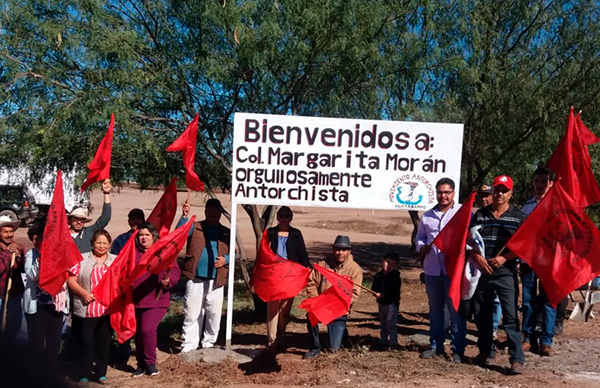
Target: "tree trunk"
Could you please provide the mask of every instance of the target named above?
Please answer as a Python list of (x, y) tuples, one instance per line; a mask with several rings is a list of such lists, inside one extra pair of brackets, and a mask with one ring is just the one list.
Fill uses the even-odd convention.
[[(236, 245), (238, 254), (238, 258), (240, 265), (239, 265), (242, 276), (245, 282), (249, 289), (251, 289), (250, 282), (250, 276), (248, 270), (248, 264), (249, 264), (246, 252), (240, 235), (236, 227)], [(225, 212), (224, 214), (227, 219), (231, 222), (231, 215)]]
[(416, 237), (419, 225), (420, 225), (420, 220), (418, 211), (409, 211), (409, 213), (411, 220), (413, 224), (413, 230), (411, 236), (411, 248), (410, 248), (412, 252), (416, 252)]
[[(276, 207), (271, 205), (264, 206), (260, 215), (257, 205), (242, 205), (244, 209), (250, 218), (256, 241), (256, 253), (258, 254), (262, 237), (264, 231), (274, 220), (276, 213), (275, 211)], [(255, 307), (255, 313), (262, 315), (266, 314), (266, 302), (263, 301), (254, 294), (253, 290), (250, 286), (248, 281), (248, 286), (253, 295), (253, 299)], [(249, 261), (245, 260), (243, 272), (244, 270), (248, 275), (248, 269)], [(242, 244), (240, 240), (238, 244)]]

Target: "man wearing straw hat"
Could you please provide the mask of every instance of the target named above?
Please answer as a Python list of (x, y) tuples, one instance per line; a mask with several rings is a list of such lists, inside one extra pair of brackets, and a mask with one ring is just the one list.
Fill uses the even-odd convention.
[(0, 317), (0, 326), (5, 335), (10, 339), (14, 338), (20, 329), (22, 319), (21, 300), (24, 289), (24, 284), (21, 275), (24, 271), (24, 257), (23, 247), (18, 244), (14, 241), (14, 233), (21, 223), (18, 221), (11, 221), (10, 217), (2, 216), (0, 219), (0, 308), (1, 312)]
[(92, 235), (98, 230), (104, 229), (111, 219), (111, 211), (110, 194), (112, 187), (110, 180), (106, 179), (102, 184), (102, 190), (104, 197), (104, 202), (101, 215), (93, 225), (84, 227), (85, 224), (91, 222), (92, 220), (88, 215), (88, 210), (84, 208), (78, 207), (74, 208), (67, 216), (70, 232), (80, 252), (84, 253), (92, 251), (91, 240)]

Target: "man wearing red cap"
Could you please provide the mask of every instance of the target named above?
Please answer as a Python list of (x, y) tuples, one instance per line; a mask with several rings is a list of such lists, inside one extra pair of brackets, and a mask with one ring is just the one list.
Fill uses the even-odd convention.
[(476, 260), (481, 268), (482, 274), (473, 298), (477, 306), (475, 320), (479, 334), (478, 342), (479, 354), (474, 361), (480, 365), (486, 364), (488, 359), (496, 355), (492, 352), (493, 338), (493, 310), (495, 294), (499, 297), (503, 315), (503, 322), (507, 337), (511, 365), (509, 374), (519, 374), (523, 373), (524, 355), (521, 345), (521, 333), (519, 327), (517, 308), (518, 292), (517, 267), (516, 255), (505, 249), (505, 245), (524, 219), (524, 214), (508, 202), (512, 196), (513, 180), (508, 176), (502, 175), (495, 178), (492, 185), (492, 204), (477, 211), (472, 222), (472, 226), (482, 225), (479, 232), (483, 239), (485, 247), (485, 257), (474, 251), (470, 251), (471, 257)]

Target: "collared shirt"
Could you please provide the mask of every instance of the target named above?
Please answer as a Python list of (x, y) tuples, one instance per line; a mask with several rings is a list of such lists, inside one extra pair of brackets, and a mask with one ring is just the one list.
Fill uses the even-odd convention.
[(112, 245), (111, 248), (111, 253), (115, 255), (118, 255), (128, 241), (129, 239), (132, 235), (134, 231), (130, 229), (130, 230), (120, 235), (114, 240)]
[[(508, 210), (497, 219), (493, 214), (491, 205), (478, 210), (473, 218), (471, 226), (483, 225), (479, 232), (485, 244), (485, 258), (488, 260), (497, 256), (524, 220), (526, 216), (520, 210), (516, 209), (513, 205), (509, 205)], [(507, 275), (516, 273), (517, 260), (510, 260), (494, 271), (493, 275)], [(503, 253), (508, 251), (506, 249)]]
[[(99, 301), (95, 300), (87, 305), (86, 312), (86, 318), (96, 318), (101, 317), (107, 313), (107, 306), (102, 305)], [(93, 269), (90, 277), (91, 281), (90, 285), (91, 290), (93, 290), (107, 273), (110, 268), (104, 264), (93, 267)], [(78, 263), (69, 270), (70, 274), (73, 276), (78, 276), (81, 267), (81, 263)]]
[(531, 198), (523, 205), (522, 213), (523, 212), (525, 216), (529, 216), (535, 208), (539, 203), (540, 202), (535, 196)]
[(288, 237), (290, 236), (284, 236), (278, 235), (278, 241), (277, 250), (276, 254), (281, 257), (285, 259), (288, 259), (287, 252), (287, 247)]
[[(416, 248), (419, 253), (421, 248), (426, 245), (430, 245), (439, 233), (461, 207), (461, 204), (456, 202), (445, 212), (437, 211), (437, 206), (425, 212), (422, 217), (417, 233), (416, 240)], [(436, 246), (431, 246), (431, 249), (425, 258), (423, 264), (423, 268), (426, 275), (433, 276), (447, 275), (445, 264), (445, 256)]]
[[(15, 267), (13, 267), (12, 278), (12, 282), (10, 294), (15, 296), (23, 294), (24, 289), (24, 284), (21, 275), (24, 271), (24, 256), (23, 248), (19, 246), (19, 252), (15, 261)], [(12, 253), (11, 251), (0, 246), (0, 299), (4, 299), (6, 291), (8, 280), (7, 278), (12, 257)]]
[[(219, 225), (212, 225), (204, 224), (205, 242), (206, 244), (201, 253), (195, 272), (195, 277), (203, 279), (216, 279), (217, 272), (217, 268), (214, 267), (214, 263), (218, 256), (218, 247)], [(182, 216), (177, 224), (176, 229), (188, 222), (187, 217)], [(229, 265), (229, 254), (225, 254), (225, 264)], [(193, 236), (194, 228), (190, 228), (189, 237)]]

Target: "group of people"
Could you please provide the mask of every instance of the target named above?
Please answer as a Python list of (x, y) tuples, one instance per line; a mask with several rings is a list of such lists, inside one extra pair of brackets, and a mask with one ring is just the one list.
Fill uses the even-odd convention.
[[(80, 385), (85, 385), (93, 379), (101, 384), (108, 384), (107, 371), (111, 349), (112, 331), (110, 324), (109, 307), (101, 303), (94, 294), (94, 289), (106, 275), (118, 254), (135, 231), (135, 264), (139, 263), (143, 255), (160, 237), (154, 225), (145, 221), (142, 209), (131, 209), (128, 219), (130, 230), (114, 239), (105, 229), (111, 218), (110, 194), (112, 187), (107, 179), (102, 186), (104, 201), (101, 215), (94, 224), (86, 226), (91, 220), (86, 209), (76, 207), (67, 216), (70, 233), (81, 255), (81, 261), (68, 270), (68, 278), (57, 295), (51, 295), (39, 286), (40, 264), (45, 259), (41, 255), (45, 226), (44, 220), (34, 224), (27, 231), (34, 248), (24, 253), (22, 247), (14, 241), (14, 232), (21, 225), (0, 216), (0, 284), (5, 287), (0, 290), (1, 301), (7, 303), (6, 316), (3, 328), (4, 341), (14, 339), (20, 329), (23, 312), (27, 323), (28, 346), (32, 353), (43, 358), (48, 370), (56, 371), (62, 335), (70, 317), (70, 331), (65, 344), (65, 354), (77, 362), (76, 378)], [(171, 269), (156, 275), (147, 272), (134, 282), (131, 288), (136, 320), (136, 331), (135, 336), (137, 367), (132, 376), (155, 375), (159, 373), (156, 364), (157, 329), (170, 304), (169, 288), (178, 283), (180, 276), (179, 266), (175, 265)], [(7, 283), (11, 290), (6, 292)]]
[[(14, 233), (20, 223), (0, 218), (0, 287), (6, 287), (8, 275), (13, 283), (7, 296), (5, 288), (0, 288), (0, 302), (8, 301), (6, 337), (14, 337), (20, 328), (22, 313), (26, 318), (30, 349), (37, 354), (43, 354), (49, 368), (55, 371), (66, 321), (71, 321), (64, 352), (78, 363), (78, 380), (81, 386), (93, 380), (101, 384), (108, 384), (107, 371), (111, 347), (110, 309), (95, 298), (94, 289), (108, 272), (116, 257), (135, 232), (135, 259), (137, 264), (143, 255), (159, 238), (156, 228), (145, 220), (142, 209), (132, 209), (128, 215), (129, 230), (113, 239), (105, 229), (111, 218), (110, 182), (103, 182), (104, 201), (101, 216), (92, 225), (86, 209), (76, 207), (67, 216), (70, 232), (81, 254), (81, 261), (68, 270), (68, 279), (57, 295), (50, 295), (39, 286), (40, 262), (44, 259), (40, 254), (44, 236), (45, 222), (38, 222), (29, 228), (28, 235), (34, 247), (25, 254), (22, 247), (14, 241)], [(219, 200), (212, 198), (205, 203), (205, 219), (196, 222), (190, 230), (182, 268), (175, 264), (172, 269), (156, 275), (148, 272), (136, 281), (131, 288), (136, 315), (135, 352), (137, 367), (132, 377), (159, 374), (156, 363), (157, 329), (169, 306), (171, 287), (179, 282), (180, 276), (185, 278), (184, 318), (182, 330), (182, 353), (215, 346), (220, 330), (224, 292), (222, 288), (228, 276), (230, 229), (219, 223), (224, 209)], [(397, 269), (399, 256), (391, 251), (384, 259), (382, 272), (376, 275), (372, 290), (380, 305), (382, 342), (388, 346), (397, 346), (397, 323), (400, 294), (400, 274)], [(310, 263), (302, 233), (290, 225), (294, 215), (289, 207), (281, 206), (277, 213), (277, 225), (268, 230), (267, 235), (271, 249), (279, 256), (310, 268)], [(354, 281), (352, 303), (356, 302), (361, 290), (363, 271), (353, 258), (349, 236), (338, 236), (332, 245), (332, 254), (318, 264)], [(294, 298), (267, 303), (267, 349), (280, 351), (286, 348), (285, 333)], [(346, 329), (348, 311), (328, 324), (329, 350), (339, 351)], [(318, 296), (330, 287), (328, 280), (313, 270), (306, 289), (309, 297)], [(313, 358), (321, 352), (318, 326), (308, 323), (310, 348), (303, 358)], [(187, 202), (183, 205), (178, 227), (188, 222), (190, 207)], [(126, 342), (119, 350), (131, 348)], [(26, 282), (22, 281), (21, 274), (25, 275)], [(10, 264), (14, 252), (15, 260)]]
[[(506, 334), (510, 361), (509, 374), (522, 374), (525, 361), (524, 352), (534, 351), (543, 356), (553, 355), (552, 345), (555, 332), (557, 309), (549, 304), (543, 289), (531, 268), (504, 246), (520, 225), (548, 192), (554, 183), (555, 173), (544, 167), (539, 167), (533, 174), (534, 196), (519, 210), (509, 202), (513, 194), (513, 179), (506, 175), (496, 177), (491, 186), (481, 185), (476, 196), (479, 209), (473, 214), (470, 225), (472, 233), (477, 233), (481, 241), (481, 248), (468, 247), (467, 258), (482, 272), (473, 294), (469, 299), (462, 300), (457, 311), (453, 306), (449, 296), (450, 280), (446, 269), (444, 253), (431, 243), (462, 206), (455, 201), (455, 184), (451, 179), (443, 178), (436, 185), (437, 205), (423, 214), (416, 238), (416, 244), (424, 268), (426, 289), (429, 303), (430, 331), (430, 348), (421, 353), (422, 359), (446, 355), (444, 344), (446, 329), (450, 329), (452, 339), (451, 348), (453, 362), (460, 363), (466, 360), (464, 354), (466, 343), (466, 321), (473, 314), (478, 333), (477, 345), (479, 353), (472, 362), (483, 366), (496, 355), (494, 336), (500, 317)], [(519, 325), (519, 275), (522, 283), (522, 326)], [(542, 330), (536, 331), (539, 321)], [(449, 325), (445, 317), (449, 313)]]
[[(332, 253), (317, 263), (320, 267), (326, 268), (353, 282), (350, 309), (327, 324), (328, 334), (328, 349), (332, 352), (338, 352), (347, 333), (347, 318), (360, 294), (363, 280), (363, 270), (353, 258), (350, 237), (338, 234), (332, 245)], [(379, 307), (379, 319), (381, 327), (381, 345), (386, 348), (398, 347), (397, 324), (400, 298), (401, 278), (398, 268), (399, 256), (396, 252), (388, 252), (384, 257), (381, 271), (376, 274), (372, 286), (372, 290)], [(281, 206), (277, 213), (277, 225), (268, 229), (267, 236), (271, 250), (282, 258), (296, 262), (306, 267), (311, 266), (304, 240), (301, 231), (289, 225), (293, 218), (292, 210), (286, 206)], [(277, 352), (285, 350), (287, 346), (285, 339), (286, 326), (289, 321), (294, 298), (267, 302), (267, 350)], [(330, 281), (318, 271), (311, 270), (305, 292), (309, 298), (317, 297), (331, 287)], [(309, 336), (309, 350), (304, 354), (303, 359), (311, 359), (318, 356), (322, 350), (318, 325), (313, 325), (307, 318), (307, 329)]]
[[(422, 359), (446, 355), (444, 342), (448, 326), (452, 336), (452, 361), (465, 362), (466, 321), (473, 313), (479, 336), (477, 344), (480, 353), (473, 361), (482, 365), (495, 356), (494, 335), (500, 308), (510, 356), (510, 373), (522, 374), (526, 351), (537, 351), (545, 357), (552, 354), (556, 309), (549, 305), (533, 271), (504, 246), (508, 240), (553, 184), (554, 174), (546, 168), (538, 168), (533, 175), (534, 195), (520, 211), (510, 203), (513, 190), (513, 180), (505, 175), (496, 177), (491, 186), (481, 186), (478, 193), (479, 209), (473, 214), (471, 226), (482, 237), (482, 248), (468, 250), (469, 260), (476, 264), (482, 273), (472, 298), (462, 301), (457, 312), (449, 299), (450, 282), (446, 268), (444, 254), (431, 242), (462, 206), (455, 200), (455, 184), (450, 178), (442, 178), (436, 185), (437, 205), (423, 214), (416, 238), (416, 245), (423, 265), (430, 320), (430, 348), (421, 353)], [(14, 240), (14, 232), (20, 225), (0, 216), (0, 306), (6, 303), (7, 319), (2, 324), (5, 335), (14, 336), (20, 330), (21, 314), (25, 314), (31, 349), (44, 355), (51, 368), (56, 368), (64, 324), (69, 313), (71, 318), (70, 336), (65, 350), (79, 361), (79, 383), (84, 384), (93, 379), (102, 384), (109, 383), (106, 375), (110, 349), (111, 333), (108, 307), (97, 301), (93, 291), (135, 231), (136, 263), (159, 238), (156, 228), (146, 221), (142, 209), (131, 209), (128, 218), (130, 229), (113, 240), (105, 228), (111, 219), (110, 184), (108, 180), (103, 183), (104, 202), (101, 215), (93, 225), (85, 226), (91, 221), (85, 209), (77, 208), (67, 215), (72, 237), (81, 253), (81, 261), (68, 271), (68, 278), (58, 295), (49, 295), (38, 285), (44, 227), (43, 221), (32, 225), (27, 233), (34, 247), (26, 253)], [(230, 230), (219, 222), (224, 209), (218, 199), (206, 201), (204, 220), (196, 222), (190, 230), (182, 270), (177, 266), (156, 276), (148, 272), (132, 285), (137, 324), (135, 337), (137, 368), (132, 377), (159, 374), (156, 364), (157, 329), (169, 306), (169, 290), (178, 283), (181, 275), (186, 278), (182, 352), (215, 346), (220, 329), (225, 283), (228, 271)], [(388, 251), (383, 258), (382, 270), (373, 278), (372, 291), (379, 306), (381, 346), (388, 347), (398, 346), (397, 326), (401, 283), (397, 253)], [(332, 245), (332, 254), (318, 263), (354, 282), (350, 310), (327, 325), (330, 351), (338, 351), (347, 332), (346, 324), (348, 315), (362, 288), (363, 270), (354, 260), (349, 236), (337, 236)], [(272, 251), (281, 257), (311, 267), (302, 233), (290, 225), (294, 215), (289, 207), (281, 206), (277, 213), (277, 225), (268, 229), (267, 236)], [(267, 349), (279, 351), (286, 348), (285, 333), (294, 298), (267, 303)], [(312, 270), (305, 290), (310, 298), (320, 295), (331, 286), (319, 271)], [(307, 322), (310, 348), (303, 358), (309, 359), (320, 355), (319, 327)], [(523, 323), (521, 331), (518, 318), (519, 274), (523, 285)], [(190, 206), (184, 203), (178, 227), (188, 221)], [(535, 329), (539, 319), (542, 323), (540, 335)]]

